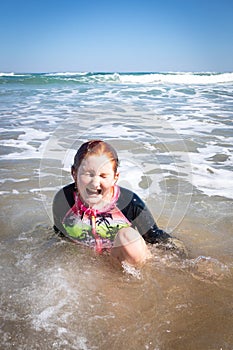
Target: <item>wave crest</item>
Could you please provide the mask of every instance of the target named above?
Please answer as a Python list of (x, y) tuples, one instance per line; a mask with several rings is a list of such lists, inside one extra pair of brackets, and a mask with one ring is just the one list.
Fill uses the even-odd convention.
[(39, 81), (40, 84), (44, 82), (45, 84), (52, 83), (59, 83), (68, 82), (80, 84), (96, 83), (97, 84), (122, 84), (133, 85), (138, 84), (142, 85), (147, 84), (165, 84), (188, 85), (201, 85), (210, 84), (233, 83), (233, 72), (225, 73), (212, 73), (174, 72), (161, 73), (157, 72), (145, 73), (118, 73), (98, 72), (94, 73), (88, 72), (67, 72), (45, 73), (16, 73), (12, 72), (8, 73), (0, 72), (0, 78), (17, 80), (19, 78), (25, 80), (25, 83), (36, 83)]

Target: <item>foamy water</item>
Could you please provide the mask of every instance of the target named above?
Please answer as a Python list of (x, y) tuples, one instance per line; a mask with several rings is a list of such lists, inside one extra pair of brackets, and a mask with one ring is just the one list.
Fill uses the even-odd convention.
[[(131, 349), (183, 350), (232, 349), (232, 262), (233, 146), (233, 73), (141, 73), (135, 74), (71, 72), (42, 74), (19, 74), (11, 73), (0, 73), (1, 196), (1, 311), (0, 345), (5, 349), (122, 349), (126, 346)], [(153, 258), (141, 271), (128, 266), (114, 267), (107, 257), (96, 257), (93, 252), (60, 240), (52, 232), (51, 202), (57, 190), (71, 181), (70, 170), (74, 154), (82, 142), (91, 138), (102, 138), (110, 142), (117, 149), (121, 163), (119, 184), (137, 192), (147, 203), (160, 226), (184, 242), (189, 255), (184, 257), (166, 247), (150, 247)]]

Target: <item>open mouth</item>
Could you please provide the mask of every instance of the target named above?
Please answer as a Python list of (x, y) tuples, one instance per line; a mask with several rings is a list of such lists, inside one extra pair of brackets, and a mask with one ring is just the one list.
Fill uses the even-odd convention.
[(99, 195), (103, 192), (102, 191), (101, 189), (94, 190), (86, 189), (87, 194), (90, 195)]

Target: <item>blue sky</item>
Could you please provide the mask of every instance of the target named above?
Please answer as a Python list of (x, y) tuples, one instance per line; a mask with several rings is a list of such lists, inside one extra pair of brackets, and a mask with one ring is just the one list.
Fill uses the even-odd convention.
[(121, 0), (1, 0), (0, 5), (1, 18), (0, 23), (0, 72), (30, 72), (105, 71), (112, 72), (155, 71), (207, 71), (228, 72), (233, 71), (233, 0), (227, 0)]

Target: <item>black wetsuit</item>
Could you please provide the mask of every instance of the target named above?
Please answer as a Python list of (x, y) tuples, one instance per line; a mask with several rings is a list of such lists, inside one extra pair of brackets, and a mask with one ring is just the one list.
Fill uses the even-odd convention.
[[(108, 229), (108, 232), (100, 233), (101, 236), (110, 240), (113, 241), (117, 232), (116, 227), (111, 227), (111, 222), (110, 218), (112, 213), (116, 210), (118, 211), (117, 218), (120, 216), (125, 218), (126, 221), (142, 235), (146, 242), (154, 244), (155, 243), (159, 243), (168, 239), (170, 235), (158, 228), (152, 215), (143, 201), (133, 192), (122, 187), (117, 186), (119, 194), (114, 205), (115, 209), (109, 212), (97, 214), (97, 222), (101, 222), (101, 225), (105, 224)], [(89, 232), (85, 223), (86, 232), (84, 236), (80, 234), (80, 222), (82, 222), (85, 212), (81, 213), (76, 207), (75, 196), (76, 192), (74, 182), (64, 187), (54, 196), (53, 207), (54, 227), (55, 231), (73, 240), (82, 241), (83, 239), (87, 245), (87, 235), (89, 240), (91, 235), (90, 229)], [(79, 227), (74, 231), (75, 224), (77, 226), (75, 221), (79, 215)], [(117, 225), (118, 231), (121, 226)]]

